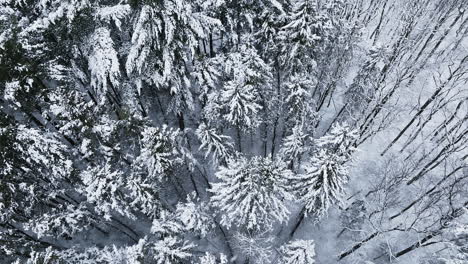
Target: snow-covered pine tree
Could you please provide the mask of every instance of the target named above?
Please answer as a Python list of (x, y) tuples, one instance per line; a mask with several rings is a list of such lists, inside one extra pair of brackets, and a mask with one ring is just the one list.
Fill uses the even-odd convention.
[(216, 9), (214, 8), (216, 16), (222, 23), (229, 34), (225, 36), (221, 34), (221, 38), (226, 47), (230, 49), (236, 49), (244, 43), (242, 39), (244, 34), (251, 34), (260, 31), (265, 22), (267, 22), (271, 14), (280, 14), (284, 13), (284, 9), (287, 8), (288, 2), (284, 0), (261, 0), (257, 1), (243, 0), (234, 0), (218, 1), (214, 0)]
[(229, 160), (226, 167), (221, 167), (216, 175), (220, 182), (212, 184), (210, 191), (214, 194), (211, 198), (212, 205), (220, 209), (221, 215), (221, 224), (229, 228), (234, 226), (240, 227), (244, 230), (257, 231), (267, 228), (276, 222), (283, 222), (287, 220), (289, 211), (284, 203), (288, 200), (292, 198), (290, 193), (286, 189), (286, 181), (292, 173), (279, 162), (273, 162), (269, 158), (255, 157), (248, 159), (244, 157), (240, 157), (234, 160)]
[(335, 204), (341, 204), (344, 192), (344, 186), (348, 180), (348, 165), (347, 163), (350, 159), (352, 152), (355, 151), (354, 142), (357, 138), (357, 134), (356, 130), (351, 130), (346, 124), (334, 126), (331, 132), (318, 139), (316, 144), (319, 148), (319, 151), (312, 155), (309, 161), (304, 163), (304, 172), (294, 176), (294, 182), (292, 186), (305, 203), (305, 213), (310, 214), (314, 214), (320, 217), (326, 214), (329, 207)]
[[(72, 175), (74, 167), (66, 148), (53, 133), (45, 133), (38, 129), (26, 127), (17, 123), (11, 118), (0, 114), (0, 180), (0, 235), (2, 243), (0, 253), (5, 261), (11, 261), (10, 257), (19, 254), (27, 254), (35, 250), (41, 250), (50, 246), (58, 247), (36, 236), (29, 235), (27, 222), (40, 225), (40, 217), (47, 217), (47, 213), (62, 212), (67, 209), (67, 202), (62, 202), (62, 198), (67, 201), (66, 195), (69, 183), (73, 181)], [(67, 229), (67, 223), (61, 223), (58, 233), (66, 236), (63, 230)], [(76, 210), (76, 218), (68, 216), (71, 221), (77, 221), (80, 216)], [(39, 229), (48, 227), (43, 226)], [(75, 227), (79, 229), (84, 227)]]
[(233, 145), (230, 141), (230, 137), (217, 133), (215, 129), (211, 128), (212, 129), (208, 128), (205, 124), (201, 124), (196, 131), (197, 135), (201, 142), (201, 144), (199, 148), (205, 150), (205, 157), (208, 157), (208, 155), (211, 155), (214, 161), (217, 162), (225, 163), (228, 158), (233, 154)]
[[(315, 109), (314, 100), (311, 93), (316, 85), (316, 80), (310, 77), (310, 75), (305, 73), (290, 75), (286, 82), (284, 90), (285, 98), (284, 108), (286, 109), (285, 125), (290, 129), (298, 125), (302, 125), (305, 130), (312, 133), (316, 122), (313, 118), (318, 118)], [(307, 119), (311, 119), (306, 122), (304, 121)]]
[(119, 59), (117, 52), (114, 48), (114, 44), (112, 40), (110, 30), (105, 27), (99, 27), (91, 36), (88, 45), (88, 65), (90, 73), (90, 84), (94, 89), (100, 101), (99, 103), (103, 104), (111, 85), (114, 87), (111, 89), (117, 89), (119, 85), (120, 69)]
[(198, 91), (198, 98), (202, 107), (201, 118), (206, 121), (209, 125), (218, 127), (222, 125), (219, 123), (223, 106), (221, 100), (220, 86), (222, 85), (223, 66), (223, 62), (225, 59), (224, 55), (220, 54), (212, 58), (202, 58), (195, 60), (192, 73), (195, 85)]
[(152, 235), (143, 239), (147, 252), (149, 253), (147, 257), (149, 261), (154, 261), (157, 263), (179, 263), (182, 261), (190, 259), (192, 255), (191, 249), (195, 246), (183, 238), (185, 230), (183, 226), (177, 221), (176, 216), (169, 213), (163, 213), (161, 218), (153, 221), (153, 223), (151, 231)]
[(204, 14), (200, 6), (196, 6), (196, 2), (180, 1), (165, 1), (160, 3), (143, 1), (134, 6), (138, 11), (134, 21), (131, 43), (126, 62), (127, 74), (133, 78), (140, 94), (144, 83), (168, 92), (171, 100), (168, 105), (168, 111), (176, 114), (179, 120), (179, 128), (184, 128), (183, 109), (193, 110), (193, 92), (190, 86), (190, 73), (186, 62), (194, 60), (199, 41), (208, 38), (208, 32), (221, 26), (219, 21)]
[(227, 83), (225, 87), (223, 94), (224, 103), (229, 103), (228, 112), (225, 119), (233, 125), (238, 126), (244, 126), (248, 129), (257, 126), (259, 121), (255, 119), (261, 107), (256, 101), (258, 96), (258, 95), (253, 86), (247, 84), (246, 80), (242, 77), (238, 77), (233, 80)]
[(326, 13), (322, 12), (319, 8), (319, 1), (315, 0), (299, 0), (293, 2), (291, 12), (289, 16), (289, 23), (283, 27), (281, 34), (284, 39), (285, 44), (282, 51), (282, 61), (288, 71), (293, 73), (298, 72), (304, 72), (309, 73), (315, 70), (317, 58), (323, 47), (322, 43), (326, 41), (329, 35), (329, 31), (332, 26), (329, 18)]
[(131, 209), (129, 206), (122, 193), (126, 187), (124, 172), (112, 168), (108, 159), (106, 163), (102, 168), (94, 167), (90, 168), (90, 170), (84, 170), (81, 176), (84, 185), (84, 189), (80, 190), (85, 197), (87, 197), (88, 202), (94, 205), (95, 211), (105, 219), (110, 220), (113, 212), (114, 212), (127, 217), (134, 218), (135, 216), (131, 213)]
[(297, 125), (292, 128), (291, 135), (286, 136), (283, 141), (282, 146), (278, 154), (282, 159), (284, 161), (290, 162), (291, 169), (292, 167), (293, 169), (297, 160), (297, 164), (296, 167), (299, 167), (302, 154), (306, 153), (308, 149), (307, 145), (307, 141), (308, 135), (304, 133), (302, 125)]
[(259, 52), (264, 60), (273, 64), (279, 61), (277, 57), (281, 48), (281, 40), (280, 36), (281, 28), (287, 23), (288, 13), (290, 7), (288, 2), (283, 0), (273, 0), (271, 1), (266, 1), (264, 7), (257, 10), (256, 20), (254, 24), (256, 28), (252, 31), (255, 35), (255, 41), (258, 46)]
[(264, 90), (271, 81), (271, 75), (269, 66), (259, 57), (255, 49), (250, 45), (241, 45), (239, 52), (235, 52), (228, 55), (225, 65), (225, 73), (228, 81), (226, 81), (221, 95), (222, 101), (227, 107), (224, 117), (230, 124), (241, 130), (249, 130), (257, 127), (261, 121), (259, 112), (262, 108), (262, 101), (259, 94)]
[(344, 159), (348, 159), (353, 152), (356, 151), (355, 142), (358, 137), (358, 133), (357, 129), (354, 129), (346, 123), (335, 123), (330, 132), (316, 140), (316, 144), (319, 148), (326, 149), (326, 150), (344, 158)]
[(344, 187), (348, 180), (348, 171), (345, 165), (343, 165), (345, 160), (336, 154), (329, 153), (324, 150), (321, 150), (308, 161), (304, 168), (304, 173), (296, 175), (292, 186), (305, 203), (305, 213), (316, 215), (319, 217), (325, 215), (330, 206), (342, 203), (343, 195), (345, 190)]
[(345, 121), (349, 123), (354, 123), (356, 118), (355, 117), (359, 117), (368, 104), (373, 100), (375, 92), (378, 88), (379, 77), (382, 65), (385, 60), (385, 49), (381, 47), (372, 47), (369, 51), (357, 74), (354, 78), (352, 83), (344, 95), (345, 100), (343, 108), (339, 112), (339, 120)]
[(187, 196), (187, 201), (184, 203), (179, 203), (176, 209), (176, 215), (178, 216), (178, 220), (183, 224), (184, 229), (203, 236), (207, 236), (211, 232), (215, 226), (214, 220), (210, 213), (210, 208), (208, 203), (197, 198), (195, 193), (192, 193)]
[(136, 163), (146, 168), (150, 177), (154, 180), (156, 179), (163, 180), (168, 174), (173, 164), (181, 161), (176, 158), (177, 154), (177, 148), (175, 147), (177, 132), (164, 126), (162, 128), (148, 127), (142, 131), (142, 137), (141, 144), (142, 146), (140, 155), (136, 158)]
[(315, 263), (315, 259), (314, 259), (316, 255), (315, 250), (315, 244), (313, 240), (293, 240), (288, 243), (280, 248), (281, 257), (279, 262), (282, 264), (311, 264)]
[(242, 257), (241, 261), (257, 263), (262, 264), (267, 264), (272, 262), (273, 249), (271, 245), (275, 238), (268, 234), (271, 233), (271, 230), (267, 229), (260, 232), (236, 232), (233, 237), (233, 243), (234, 247), (239, 253)]

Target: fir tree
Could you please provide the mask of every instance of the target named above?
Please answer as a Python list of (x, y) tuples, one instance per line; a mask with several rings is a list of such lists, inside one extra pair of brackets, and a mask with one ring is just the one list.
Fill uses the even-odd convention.
[(246, 45), (242, 45), (239, 52), (229, 54), (225, 67), (225, 73), (228, 78), (221, 95), (222, 101), (227, 107), (224, 117), (230, 124), (244, 130), (248, 130), (257, 127), (261, 120), (259, 120), (259, 113), (262, 108), (260, 97), (260, 92), (269, 84), (271, 77), (269, 71), (269, 67), (258, 55), (253, 47)]
[(272, 225), (275, 221), (282, 222), (287, 220), (288, 214), (284, 199), (290, 199), (291, 195), (285, 189), (285, 180), (290, 176), (291, 172), (285, 168), (281, 163), (275, 163), (270, 160), (257, 157), (247, 160), (244, 156), (238, 159), (229, 161), (226, 167), (220, 168), (216, 175), (220, 182), (214, 184), (210, 191), (215, 195), (211, 199), (214, 206), (220, 209), (221, 213), (221, 223), (227, 227), (238, 226), (244, 225), (246, 230), (257, 231)]
[(294, 240), (285, 245), (286, 246), (281, 247), (280, 251), (282, 255), (280, 263), (289, 264), (307, 264), (305, 263), (311, 264), (315, 263), (315, 246), (314, 241), (310, 240)]
[(304, 173), (295, 176), (293, 187), (305, 203), (305, 212), (323, 216), (331, 205), (337, 204), (341, 204), (345, 190), (344, 186), (348, 181), (348, 165), (346, 164), (350, 159), (351, 153), (355, 150), (353, 143), (357, 136), (356, 130), (351, 130), (347, 125), (336, 125), (330, 133), (317, 140), (317, 144), (321, 149), (311, 157), (309, 161), (304, 164)]
[(230, 137), (218, 134), (215, 129), (209, 129), (205, 124), (201, 124), (196, 131), (197, 135), (201, 142), (200, 149), (206, 149), (205, 153), (205, 157), (208, 157), (208, 155), (211, 155), (215, 162), (219, 161), (224, 162), (230, 157), (233, 151), (233, 145), (230, 141)]

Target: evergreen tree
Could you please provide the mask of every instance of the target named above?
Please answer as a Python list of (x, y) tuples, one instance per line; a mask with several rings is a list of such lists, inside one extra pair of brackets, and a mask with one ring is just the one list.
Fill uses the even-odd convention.
[(288, 70), (293, 73), (300, 72), (310, 73), (315, 69), (318, 55), (323, 47), (322, 43), (326, 42), (332, 28), (331, 22), (327, 14), (322, 12), (319, 8), (319, 1), (315, 0), (301, 0), (294, 1), (291, 12), (289, 16), (289, 23), (283, 27), (282, 38), (285, 39), (286, 44), (283, 48), (283, 55), (282, 60)]
[(331, 205), (343, 203), (344, 186), (348, 181), (348, 166), (346, 163), (349, 161), (351, 153), (355, 150), (353, 143), (357, 136), (356, 130), (351, 130), (347, 125), (336, 125), (330, 133), (317, 140), (317, 145), (321, 148), (310, 159), (304, 166), (304, 173), (294, 176), (293, 189), (297, 191), (299, 195), (305, 203), (305, 207), (306, 213), (312, 213), (322, 217)]
[(308, 135), (304, 133), (301, 125), (298, 125), (292, 128), (292, 134), (286, 137), (283, 141), (283, 143), (278, 155), (282, 157), (284, 161), (290, 161), (293, 168), (293, 166), (295, 161), (300, 159), (302, 155), (307, 152), (307, 139)]
[(206, 39), (208, 31), (220, 26), (219, 21), (194, 10), (198, 8), (191, 3), (184, 1), (165, 1), (160, 3), (146, 2), (141, 5), (137, 5), (138, 10), (134, 25), (130, 48), (126, 62), (127, 73), (135, 78), (137, 87), (142, 87), (142, 82), (154, 85), (160, 89), (167, 89), (172, 98), (168, 109), (180, 116), (183, 109), (193, 109), (193, 96), (189, 84), (189, 74), (185, 61), (193, 60), (199, 39)]
[(321, 216), (325, 214), (330, 206), (334, 204), (339, 204), (343, 202), (344, 186), (348, 181), (348, 171), (346, 167), (342, 165), (343, 159), (336, 155), (327, 153), (328, 152), (322, 150), (311, 158), (308, 165), (304, 168), (305, 172), (296, 176), (293, 187), (305, 203), (306, 212)]
[[(289, 129), (295, 126), (302, 125), (305, 130), (313, 132), (316, 120), (313, 119), (318, 118), (314, 108), (314, 100), (312, 96), (312, 91), (316, 81), (304, 74), (291, 75), (285, 85), (285, 97), (286, 119), (286, 124)], [(304, 120), (309, 119), (307, 123)]]
[(286, 207), (284, 199), (290, 199), (291, 195), (285, 189), (285, 180), (290, 176), (291, 172), (285, 168), (281, 163), (274, 162), (267, 158), (254, 157), (248, 161), (244, 156), (237, 159), (228, 161), (227, 167), (221, 167), (216, 175), (220, 182), (214, 183), (210, 191), (215, 195), (211, 199), (214, 206), (218, 208), (222, 212), (221, 217), (221, 223), (229, 228), (233, 226), (244, 226), (246, 230), (257, 231), (272, 225), (275, 221), (282, 222), (286, 221), (288, 217), (288, 210)]
[(360, 69), (349, 88), (344, 94), (345, 104), (343, 107), (344, 115), (340, 116), (340, 120), (349, 120), (348, 122), (353, 122), (353, 116), (359, 116), (368, 104), (375, 97), (374, 93), (378, 85), (378, 80), (381, 64), (383, 64), (385, 54), (385, 50), (380, 47), (374, 47), (369, 50), (366, 61), (363, 62)]
[(289, 264), (307, 264), (305, 263), (311, 264), (315, 263), (315, 246), (314, 241), (310, 240), (295, 240), (290, 242), (284, 246), (280, 250), (282, 255), (280, 263)]
[(223, 102), (227, 107), (224, 118), (232, 125), (245, 130), (256, 128), (260, 124), (259, 113), (262, 108), (262, 103), (260, 99), (260, 94), (270, 82), (271, 76), (269, 67), (258, 55), (253, 47), (246, 45), (242, 45), (239, 51), (228, 55), (225, 67), (225, 73), (229, 79), (224, 85), (221, 97)]
[(193, 232), (202, 236), (207, 236), (212, 230), (215, 226), (214, 221), (210, 214), (209, 205), (207, 202), (203, 202), (199, 200), (193, 192), (187, 197), (187, 201), (184, 203), (179, 203), (176, 210), (176, 214), (185, 229)]
[(355, 141), (358, 137), (358, 133), (356, 129), (352, 129), (347, 123), (338, 123), (333, 126), (330, 132), (316, 140), (316, 145), (321, 148), (327, 149), (327, 151), (332, 152), (337, 155), (344, 158), (349, 158), (352, 152), (356, 151), (355, 145)]
[(89, 52), (88, 65), (91, 77), (90, 84), (96, 91), (97, 96), (104, 99), (110, 85), (117, 87), (119, 86), (120, 68), (118, 54), (114, 48), (114, 44), (111, 37), (110, 32), (106, 27), (102, 27), (95, 30), (95, 31), (90, 38), (89, 43)]
[(218, 134), (215, 129), (209, 129), (205, 124), (201, 124), (196, 131), (197, 135), (201, 142), (200, 149), (206, 149), (205, 153), (205, 157), (208, 157), (208, 154), (212, 156), (215, 162), (219, 161), (224, 162), (229, 158), (232, 153), (233, 144), (229, 142), (230, 137)]

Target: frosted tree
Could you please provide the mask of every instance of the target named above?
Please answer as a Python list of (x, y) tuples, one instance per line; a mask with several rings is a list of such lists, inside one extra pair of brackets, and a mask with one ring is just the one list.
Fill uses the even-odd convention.
[(315, 245), (313, 240), (294, 240), (280, 248), (281, 256), (280, 263), (285, 264), (311, 264), (315, 263)]
[[(66, 146), (53, 134), (44, 132), (34, 128), (30, 128), (17, 124), (14, 120), (4, 115), (0, 115), (0, 122), (1, 126), (0, 133), (0, 223), (1, 227), (0, 236), (3, 242), (0, 251), (1, 257), (7, 261), (16, 254), (21, 247), (25, 247), (25, 253), (34, 250), (40, 250), (54, 245), (36, 237), (29, 236), (27, 222), (32, 222), (39, 219), (46, 212), (54, 213), (46, 205), (50, 203), (60, 203), (56, 200), (64, 196), (67, 186), (66, 182), (73, 180), (71, 176), (74, 169), (74, 165), (71, 160)], [(49, 232), (49, 226), (38, 224), (42, 228)], [(55, 212), (65, 211), (63, 207), (58, 207)], [(64, 226), (63, 230), (68, 229)]]
[(191, 250), (196, 246), (192, 244), (184, 239), (182, 235), (185, 230), (182, 224), (177, 221), (172, 214), (166, 212), (162, 212), (161, 218), (154, 220), (151, 230), (152, 236), (144, 239), (145, 248), (148, 250), (150, 258), (158, 263), (178, 263), (191, 257), (192, 255)]
[(304, 163), (304, 173), (299, 174), (294, 176), (293, 189), (297, 191), (299, 195), (305, 203), (304, 212), (323, 216), (331, 205), (337, 204), (341, 204), (344, 192), (344, 187), (348, 180), (348, 166), (346, 163), (351, 159), (351, 155), (355, 150), (354, 141), (357, 137), (357, 132), (348, 127), (345, 123), (342, 125), (338, 124), (333, 127), (331, 132), (316, 140), (316, 144), (319, 148), (319, 151), (312, 155), (311, 159)]
[(122, 172), (118, 170), (114, 170), (108, 163), (103, 168), (92, 168), (83, 172), (81, 175), (84, 186), (82, 192), (87, 198), (89, 202), (95, 205), (95, 210), (106, 219), (110, 220), (112, 212), (117, 212), (120, 214), (130, 217), (134, 217), (130, 211), (130, 209), (121, 194), (126, 185), (124, 176)]
[(169, 110), (179, 115), (179, 119), (183, 121), (182, 110), (186, 108), (193, 109), (193, 96), (189, 86), (190, 81), (185, 62), (192, 59), (195, 55), (195, 51), (198, 46), (198, 39), (206, 39), (208, 31), (220, 26), (219, 21), (196, 11), (194, 4), (186, 1), (166, 1), (161, 3), (145, 3), (139, 7), (138, 15), (135, 19), (133, 34), (131, 40), (132, 44), (130, 48), (126, 63), (126, 69), (129, 75), (135, 76), (137, 87), (142, 87), (142, 82), (152, 84), (159, 88), (168, 90), (172, 97)]
[(185, 229), (193, 232), (202, 236), (207, 236), (212, 229), (214, 228), (215, 224), (211, 215), (210, 216), (209, 204), (206, 202), (202, 202), (196, 197), (195, 193), (189, 194), (185, 203), (178, 203), (176, 210), (176, 214)]
[(348, 180), (348, 172), (347, 167), (342, 163), (344, 162), (343, 158), (334, 154), (328, 153), (324, 150), (321, 150), (308, 161), (304, 168), (304, 173), (295, 176), (293, 187), (298, 193), (299, 197), (301, 197), (305, 204), (305, 212), (311, 214), (315, 214), (319, 216), (323, 216), (331, 205), (343, 203), (343, 196), (345, 191), (344, 187)]
[[(89, 264), (108, 263), (115, 263), (120, 264), (136, 262), (143, 260), (143, 243), (139, 243), (133, 246), (129, 246), (117, 247), (118, 246), (100, 248), (94, 247), (90, 247), (85, 249), (73, 248), (62, 250), (57, 250), (51, 247), (42, 252), (33, 252), (27, 260), (26, 264), (57, 263), (85, 263)], [(23, 263), (18, 260), (14, 263)]]
[[(324, 242), (321, 232), (334, 228), (359, 229), (362, 241), (348, 234), (333, 238), (347, 248), (335, 257), (344, 262), (391, 257), (398, 262), (426, 260), (451, 263), (466, 262), (466, 234), (450, 223), (459, 218), (466, 222), (466, 161), (466, 52), (463, 46), (468, 35), (466, 1), (342, 0), (198, 0), (130, 1), (51, 0), (0, 0), (0, 260), (6, 263), (205, 263), (313, 263), (313, 242), (289, 241), (303, 219), (321, 221), (315, 235), (317, 245)], [(378, 131), (382, 140), (406, 122), (394, 141), (406, 140), (400, 152), (388, 146), (393, 162), (362, 156), (356, 169), (349, 170), (357, 147), (374, 152), (381, 144), (367, 143)], [(333, 207), (340, 207), (350, 179), (363, 188), (352, 195), (354, 203), (338, 212), (342, 225), (320, 219)], [(421, 247), (438, 256), (416, 253)], [(309, 232), (302, 232), (302, 239), (310, 239)], [(390, 247), (380, 247), (390, 237)]]
[(110, 32), (107, 28), (102, 27), (95, 30), (95, 31), (90, 38), (88, 46), (90, 50), (89, 54), (88, 63), (91, 76), (91, 86), (95, 89), (97, 94), (101, 100), (101, 104), (104, 99), (110, 85), (117, 87), (119, 86), (120, 66), (117, 52), (114, 48), (114, 44), (111, 37)]
[(142, 129), (138, 143), (140, 147), (139, 155), (135, 157), (131, 173), (128, 178), (129, 197), (132, 201), (132, 206), (136, 206), (144, 213), (152, 218), (158, 217), (158, 213), (161, 208), (160, 199), (161, 188), (166, 183), (174, 183), (177, 181), (175, 171), (179, 168), (187, 169), (186, 165), (191, 166), (192, 157), (187, 154), (182, 144), (179, 132), (166, 126), (158, 127), (147, 126)]
[(215, 176), (221, 181), (213, 184), (210, 190), (213, 194), (211, 200), (212, 204), (220, 210), (221, 216), (221, 224), (229, 228), (234, 225), (243, 229), (254, 231), (260, 230), (272, 225), (276, 221), (283, 222), (288, 219), (288, 210), (285, 204), (285, 200), (290, 199), (291, 195), (287, 192), (284, 184), (286, 179), (290, 176), (291, 172), (285, 168), (281, 163), (274, 162), (267, 158), (254, 157), (249, 160), (243, 156), (237, 159), (228, 161), (227, 167), (221, 167)]
[[(145, 240), (140, 240), (135, 245), (129, 246), (118, 247), (114, 245), (114, 246), (110, 247), (106, 247), (103, 249), (96, 249), (97, 253), (95, 260), (98, 262), (123, 264), (126, 263), (136, 263), (144, 261), (145, 255), (145, 243), (144, 245)], [(91, 257), (88, 261), (92, 261)]]
[(315, 140), (317, 149), (306, 162), (302, 163), (299, 173), (294, 175), (291, 180), (290, 189), (294, 191), (304, 204), (290, 234), (291, 238), (296, 232), (307, 214), (313, 214), (318, 219), (327, 214), (329, 207), (336, 204), (341, 205), (345, 189), (345, 185), (348, 181), (348, 163), (351, 159), (351, 155), (355, 149), (354, 144), (357, 134), (355, 130), (351, 130), (347, 125), (336, 125), (331, 132), (320, 138)]
[(117, 5), (107, 6), (99, 6), (95, 11), (95, 12), (94, 16), (98, 18), (99, 20), (108, 24), (111, 25), (112, 21), (118, 29), (122, 31), (122, 23), (126, 21), (128, 16), (131, 12), (131, 6), (127, 4), (115, 4)]
[(352, 232), (360, 230), (365, 221), (367, 217), (367, 209), (364, 200), (357, 200), (353, 202), (352, 201), (351, 205), (346, 208), (340, 215), (340, 220), (343, 228), (338, 235), (338, 237), (348, 230)]
[(198, 137), (200, 138), (201, 144), (199, 148), (205, 150), (205, 157), (208, 157), (210, 154), (215, 162), (222, 161), (220, 162), (225, 162), (233, 152), (233, 145), (230, 141), (230, 137), (223, 135), (219, 134), (216, 130), (212, 128), (208, 128), (205, 124), (201, 124), (196, 131)]
[(314, 0), (300, 0), (294, 2), (291, 13), (289, 17), (290, 22), (282, 28), (282, 38), (285, 38), (287, 43), (283, 49), (283, 54), (287, 54), (282, 57), (283, 62), (291, 72), (310, 72), (315, 68), (318, 53), (321, 52), (321, 47), (320, 43), (324, 41), (328, 38), (331, 25), (328, 17), (319, 10), (318, 1)]
[(272, 258), (273, 254), (273, 249), (271, 245), (275, 238), (268, 233), (272, 231), (267, 229), (261, 232), (252, 233), (248, 233), (236, 232), (233, 237), (234, 243), (234, 248), (241, 253), (241, 257), (245, 258), (245, 262), (251, 262), (255, 263), (264, 264), (271, 263)]
[[(285, 101), (284, 106), (286, 109), (286, 125), (290, 128), (300, 125), (305, 129), (312, 132), (316, 122), (314, 119), (318, 119), (317, 113), (315, 111), (314, 100), (312, 96), (312, 91), (316, 85), (316, 81), (307, 74), (301, 73), (303, 74), (297, 74), (290, 76), (285, 84)], [(306, 123), (303, 121), (307, 119), (311, 119)]]
[(338, 123), (334, 124), (330, 132), (316, 140), (316, 145), (321, 148), (326, 149), (334, 154), (344, 158), (345, 159), (349, 158), (352, 153), (356, 150), (355, 146), (355, 142), (358, 138), (358, 129), (353, 129), (346, 123)]
[(241, 45), (240, 51), (228, 55), (225, 67), (225, 73), (228, 77), (228, 81), (224, 85), (221, 97), (223, 102), (227, 107), (224, 117), (231, 124), (241, 129), (248, 130), (259, 126), (259, 113), (263, 107), (260, 98), (260, 91), (264, 90), (269, 83), (271, 78), (269, 71), (269, 67), (258, 55), (253, 47), (246, 45)]
[(380, 72), (384, 64), (386, 56), (386, 49), (382, 47), (376, 46), (370, 49), (365, 60), (360, 67), (359, 71), (353, 81), (344, 95), (345, 100), (345, 104), (339, 112), (338, 116), (340, 120), (345, 120), (352, 123), (356, 116), (360, 116), (366, 105), (373, 100), (375, 91), (378, 89)]
[(259, 112), (262, 108), (261, 105), (256, 102), (258, 96), (257, 92), (253, 86), (247, 83), (247, 81), (241, 77), (239, 77), (225, 84), (223, 95), (223, 100), (227, 105), (227, 112), (224, 118), (231, 124), (238, 127), (244, 127), (246, 130), (257, 126), (259, 122), (258, 118)]
[[(230, 33), (226, 36), (222, 36), (227, 46), (231, 48), (236, 48), (243, 43), (242, 39), (245, 34), (250, 34), (261, 30), (261, 26), (265, 26), (264, 22), (269, 20), (269, 16), (273, 14), (278, 15), (284, 13), (285, 6), (287, 2), (283, 0), (264, 0), (256, 1), (242, 0), (238, 1), (230, 0), (225, 1), (214, 1), (213, 9), (217, 15), (216, 17), (220, 19), (227, 32)], [(273, 17), (274, 20), (277, 17)]]
[(170, 169), (173, 166), (174, 162), (181, 162), (174, 158), (177, 154), (175, 146), (175, 138), (178, 134), (174, 131), (165, 127), (160, 128), (148, 127), (142, 131), (142, 138), (141, 142), (142, 146), (141, 154), (137, 157), (136, 164), (145, 168), (147, 171), (151, 179), (163, 180), (167, 176)]
[(173, 236), (168, 236), (150, 243), (149, 244), (147, 249), (150, 253), (151, 258), (159, 264), (168, 263), (180, 263), (180, 261), (189, 259), (193, 254), (189, 251), (194, 247), (190, 243), (184, 242), (177, 238)]
[(441, 263), (446, 264), (458, 264), (465, 263), (468, 259), (468, 248), (466, 244), (468, 237), (468, 225), (467, 218), (468, 217), (464, 216), (449, 225), (454, 228), (445, 231), (444, 239), (446, 240), (445, 245), (445, 250), (436, 253), (430, 254), (427, 258), (428, 261), (422, 262), (423, 264), (430, 263), (430, 261), (435, 259)]
[[(236, 141), (239, 152), (242, 152), (242, 141), (241, 143), (242, 132), (251, 132), (258, 128), (261, 123), (267, 121), (267, 116), (271, 111), (271, 105), (272, 101), (265, 99), (272, 96), (272, 90), (270, 85), (271, 79), (270, 67), (259, 56), (257, 52), (251, 44), (244, 44), (240, 46), (238, 51), (227, 55), (227, 60), (225, 64), (225, 75), (226, 81), (223, 86), (220, 97), (220, 102), (224, 105), (223, 118), (228, 124), (236, 129), (237, 135)], [(249, 36), (245, 36), (246, 42), (248, 43)]]
[(278, 155), (282, 157), (284, 161), (289, 161), (292, 167), (294, 167), (294, 163), (296, 160), (300, 161), (301, 155), (305, 153), (308, 149), (307, 145), (307, 141), (308, 135), (304, 133), (303, 129), (301, 125), (297, 125), (292, 128), (292, 133), (284, 138), (281, 148)]
[(95, 227), (98, 222), (94, 214), (83, 205), (76, 206), (70, 204), (66, 205), (60, 205), (39, 217), (32, 219), (25, 225), (26, 229), (35, 233), (38, 238), (49, 237), (55, 237), (59, 238), (70, 239), (78, 233), (88, 231), (94, 227)]
[(253, 25), (259, 27), (254, 30), (256, 36), (255, 40), (259, 47), (260, 54), (268, 61), (276, 64), (276, 67), (279, 67), (279, 61), (277, 56), (280, 52), (282, 41), (281, 37), (279, 37), (282, 27), (287, 23), (289, 4), (288, 2), (281, 0), (280, 1), (272, 0), (267, 2), (265, 6), (260, 8), (257, 12), (256, 18), (257, 22)]
[(218, 55), (212, 58), (202, 58), (195, 61), (194, 63), (192, 75), (197, 88), (198, 88), (199, 98), (201, 104), (203, 108), (202, 115), (204, 119), (206, 119), (209, 125), (220, 125), (218, 121), (221, 117), (221, 113), (223, 106), (221, 102), (220, 86), (222, 85), (221, 78), (223, 74), (223, 62), (225, 58), (223, 55)]
[(30, 264), (49, 263), (47, 261), (59, 261), (69, 263), (109, 264), (114, 263), (120, 264), (131, 263), (151, 263), (166, 264), (179, 263), (190, 258), (192, 255), (190, 252), (192, 245), (183, 242), (172, 235), (168, 235), (163, 238), (159, 238), (158, 235), (152, 235), (141, 239), (135, 244), (131, 246), (115, 246), (101, 248), (91, 247), (84, 249), (74, 248), (63, 250), (57, 250), (52, 248), (48, 248), (42, 252), (33, 252), (26, 263)]

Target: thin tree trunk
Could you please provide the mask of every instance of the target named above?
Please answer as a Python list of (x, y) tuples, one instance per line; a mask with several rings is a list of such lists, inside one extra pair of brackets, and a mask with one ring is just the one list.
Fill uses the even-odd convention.
[(393, 256), (396, 258), (397, 258), (410, 252), (423, 246), (424, 246), (423, 244), (429, 240), (440, 234), (440, 232), (434, 232), (432, 233), (431, 233), (422, 239), (410, 246), (400, 251)]
[(459, 142), (463, 139), (465, 135), (461, 134), (452, 144), (450, 143), (445, 146), (439, 153), (436, 157), (423, 167), (423, 169), (414, 177), (407, 182), (407, 186), (413, 183), (418, 180), (430, 171), (439, 165), (443, 160), (443, 159), (437, 162), (437, 160), (445, 154), (447, 150), (448, 150)]
[(305, 218), (305, 209), (306, 211), (305, 205), (301, 210), (298, 216), (298, 220), (294, 226), (290, 234), (290, 238), (293, 238), (298, 229), (304, 220)]
[(431, 96), (432, 97), (428, 98), (418, 111), (402, 130), (400, 132), (385, 149), (381, 154), (381, 156), (385, 155), (385, 154), (400, 138), (406, 131), (423, 112), (436, 98), (443, 90), (446, 86), (453, 78), (458, 71), (462, 68), (462, 66), (468, 58), (468, 56), (466, 56), (461, 62), (457, 69), (453, 72), (452, 72), (447, 80), (440, 86), (436, 90)]
[(238, 124), (236, 127), (237, 137), (238, 145), (238, 149), (241, 154), (242, 153), (242, 149), (241, 142), (242, 144), (241, 135), (241, 130)]
[(178, 125), (180, 130), (183, 131), (185, 130), (185, 126), (184, 117), (182, 113), (177, 113)]
[(445, 181), (453, 175), (459, 170), (465, 168), (462, 166), (460, 166), (447, 175), (438, 182), (430, 189), (427, 191), (421, 196), (407, 206), (398, 213), (390, 217), (389, 219), (392, 220), (398, 217), (411, 208), (425, 197), (430, 194), (439, 186)]
[(385, 16), (384, 16), (387, 4), (388, 4), (388, 0), (385, 0), (380, 16), (379, 22), (376, 28), (373, 32), (370, 37), (372, 39), (373, 37), (373, 45), (375, 45), (378, 37), (379, 37), (380, 32), (380, 28), (382, 24), (383, 20)]
[(345, 252), (341, 253), (338, 257), (339, 260), (341, 260), (349, 255), (353, 253), (361, 247), (366, 243), (374, 238), (380, 234), (379, 232), (375, 232), (363, 240), (354, 245), (352, 248)]

